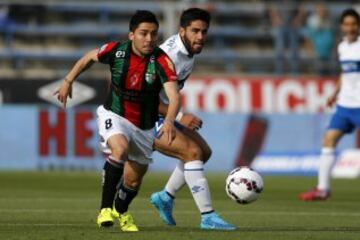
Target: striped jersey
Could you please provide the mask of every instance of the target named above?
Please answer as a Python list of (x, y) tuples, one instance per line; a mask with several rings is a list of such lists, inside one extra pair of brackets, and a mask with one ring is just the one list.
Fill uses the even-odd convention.
[(169, 58), (160, 48), (156, 47), (151, 55), (141, 58), (132, 52), (131, 40), (123, 43), (115, 42), (110, 42), (102, 46), (98, 53), (99, 62), (110, 65), (111, 79), (111, 84), (109, 93), (103, 107), (125, 118), (141, 129), (145, 130), (153, 127), (158, 118), (159, 93), (164, 83), (168, 81), (177, 81), (175, 69), (172, 62)]
[(341, 86), (340, 91), (338, 96), (338, 100), (337, 104), (343, 107), (354, 108), (360, 108), (360, 36), (356, 41), (350, 42), (345, 39), (339, 44), (338, 49), (338, 54), (342, 72), (341, 77)]

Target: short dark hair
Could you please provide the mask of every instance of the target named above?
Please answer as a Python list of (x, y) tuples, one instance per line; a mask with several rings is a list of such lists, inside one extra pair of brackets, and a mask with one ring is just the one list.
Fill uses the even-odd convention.
[(190, 25), (192, 21), (200, 20), (206, 22), (209, 26), (210, 24), (211, 17), (209, 12), (205, 10), (198, 8), (190, 8), (182, 12), (180, 19), (180, 26), (184, 28)]
[(340, 23), (343, 23), (344, 19), (348, 16), (350, 16), (355, 18), (359, 26), (360, 24), (360, 18), (359, 13), (355, 10), (351, 8), (344, 10), (341, 15), (340, 19)]
[(159, 27), (159, 23), (155, 15), (155, 14), (150, 11), (144, 10), (137, 10), (135, 14), (131, 17), (129, 24), (129, 30), (132, 32), (134, 32), (141, 23), (153, 23), (157, 25), (157, 27)]

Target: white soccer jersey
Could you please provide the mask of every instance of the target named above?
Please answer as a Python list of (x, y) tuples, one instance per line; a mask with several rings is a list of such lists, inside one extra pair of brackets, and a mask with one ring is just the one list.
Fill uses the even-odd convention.
[(355, 42), (349, 42), (345, 39), (339, 44), (338, 49), (339, 60), (341, 65), (342, 72), (341, 77), (341, 86), (339, 94), (337, 104), (343, 107), (354, 108), (360, 108), (360, 36)]
[[(175, 66), (176, 72), (178, 79), (178, 85), (181, 90), (184, 85), (186, 79), (188, 78), (192, 71), (194, 63), (194, 57), (190, 56), (179, 34), (176, 34), (167, 39), (164, 43), (159, 46), (170, 58), (173, 62)], [(163, 88), (160, 93), (160, 97), (163, 102), (168, 104), (168, 99)]]

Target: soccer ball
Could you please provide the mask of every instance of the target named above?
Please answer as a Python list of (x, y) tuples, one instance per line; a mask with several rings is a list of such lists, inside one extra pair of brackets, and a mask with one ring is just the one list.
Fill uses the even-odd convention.
[(247, 204), (255, 201), (259, 196), (263, 189), (263, 180), (261, 176), (255, 171), (248, 167), (238, 167), (230, 172), (226, 180), (226, 185), (225, 189), (228, 196), (235, 201), (240, 204)]

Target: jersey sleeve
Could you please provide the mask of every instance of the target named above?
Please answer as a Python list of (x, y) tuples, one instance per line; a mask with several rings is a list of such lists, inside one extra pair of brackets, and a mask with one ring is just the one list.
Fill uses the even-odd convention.
[(165, 82), (172, 81), (177, 81), (177, 78), (175, 66), (174, 64), (168, 56), (164, 53), (163, 53), (159, 56), (158, 61), (158, 74), (160, 79), (163, 85)]
[(104, 44), (99, 50), (97, 56), (99, 60), (99, 62), (106, 64), (109, 64), (114, 55), (115, 47), (117, 44), (117, 42), (111, 42)]

